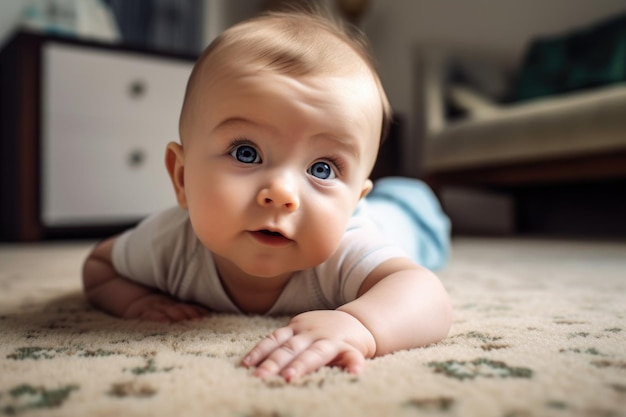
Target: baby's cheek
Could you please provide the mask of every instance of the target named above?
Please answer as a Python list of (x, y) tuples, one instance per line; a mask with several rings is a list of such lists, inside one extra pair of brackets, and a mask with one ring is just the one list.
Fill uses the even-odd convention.
[(329, 220), (316, 226), (312, 233), (314, 237), (310, 238), (310, 242), (308, 245), (307, 251), (315, 264), (316, 265), (327, 260), (338, 248), (344, 233), (345, 227), (341, 222), (334, 222)]

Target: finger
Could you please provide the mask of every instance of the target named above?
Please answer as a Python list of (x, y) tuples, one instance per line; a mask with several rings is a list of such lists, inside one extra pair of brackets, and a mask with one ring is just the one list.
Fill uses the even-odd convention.
[(286, 366), (280, 374), (288, 381), (290, 381), (304, 375), (315, 371), (323, 366), (328, 364), (337, 358), (339, 351), (335, 343), (325, 340), (321, 340), (314, 343), (301, 353)]
[(294, 334), (292, 328), (284, 327), (276, 330), (256, 345), (243, 359), (242, 364), (247, 367), (254, 366), (258, 364), (265, 359), (268, 355), (285, 342), (291, 338)]
[(207, 317), (211, 316), (212, 312), (212, 311), (202, 306), (195, 306), (196, 311), (197, 311), (199, 316), (202, 317)]
[(353, 374), (360, 374), (365, 367), (365, 359), (362, 353), (355, 349), (350, 349), (342, 352), (335, 360), (328, 364), (334, 366), (338, 366), (345, 369), (349, 372)]
[(255, 372), (255, 375), (262, 378), (272, 375), (276, 375), (285, 370), (288, 365), (311, 346), (312, 341), (307, 336), (294, 336), (278, 347), (260, 364)]
[(163, 305), (161, 310), (171, 321), (176, 322), (183, 321), (188, 319), (186, 312), (181, 308), (181, 305), (177, 304), (172, 304), (170, 305)]
[(151, 309), (153, 310), (148, 310), (143, 312), (140, 316), (139, 318), (140, 320), (153, 321), (165, 323), (170, 323), (171, 319), (166, 315), (162, 312), (157, 310)]
[(187, 319), (192, 320), (199, 319), (209, 314), (203, 307), (190, 304), (178, 304), (179, 308), (184, 314)]

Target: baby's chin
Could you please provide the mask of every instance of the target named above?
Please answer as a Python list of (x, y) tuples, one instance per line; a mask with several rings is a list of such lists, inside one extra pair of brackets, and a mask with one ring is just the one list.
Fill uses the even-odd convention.
[(294, 266), (292, 265), (288, 268), (284, 268), (283, 265), (252, 265), (238, 266), (244, 274), (261, 279), (271, 280), (274, 279), (289, 278), (294, 274), (299, 271), (311, 268), (316, 265), (300, 265)]
[(274, 279), (284, 279), (289, 278), (297, 272), (313, 268), (324, 262), (325, 259), (306, 260), (294, 263), (292, 258), (291, 260), (283, 262), (275, 260), (266, 263), (264, 262), (256, 262), (244, 265), (236, 265), (244, 274), (261, 279), (271, 280)]
[[(240, 251), (234, 251), (230, 248), (220, 253), (219, 248), (207, 248), (213, 255), (217, 265), (221, 273), (228, 271), (232, 274), (240, 273), (243, 279), (247, 278), (263, 279), (270, 280), (275, 279), (279, 280), (289, 278), (297, 272), (313, 268), (318, 266), (329, 259), (337, 248), (325, 247), (318, 245), (315, 250), (303, 250), (301, 247), (294, 251), (281, 248), (276, 249), (276, 253), (269, 252), (265, 255), (257, 253), (246, 256)], [(226, 268), (219, 268), (220, 265)]]

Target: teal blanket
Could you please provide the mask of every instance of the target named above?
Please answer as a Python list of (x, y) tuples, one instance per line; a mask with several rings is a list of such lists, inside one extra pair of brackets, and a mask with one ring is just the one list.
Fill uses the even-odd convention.
[(522, 67), (512, 94), (512, 101), (518, 101), (558, 94), (626, 81), (626, 15), (622, 15), (602, 22), (584, 30), (576, 31), (562, 36), (537, 39), (531, 43), (524, 59)]

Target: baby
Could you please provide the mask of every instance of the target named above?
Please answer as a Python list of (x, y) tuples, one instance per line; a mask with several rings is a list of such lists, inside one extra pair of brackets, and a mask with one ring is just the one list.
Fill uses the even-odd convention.
[(452, 318), (448, 295), (437, 277), (428, 270), (444, 263), (448, 247), (449, 223), (429, 189), (417, 180), (394, 178), (381, 180), (374, 188), (369, 176), (390, 119), (390, 107), (365, 45), (328, 18), (304, 13), (272, 13), (246, 21), (225, 31), (203, 53), (190, 76), (180, 119), (180, 143), (168, 143), (165, 160), (179, 206), (149, 217), (133, 229), (97, 244), (84, 263), (83, 287), (90, 304), (122, 318), (172, 322), (200, 318), (210, 312), (293, 316), (290, 322), (261, 341), (241, 361), (261, 378), (278, 375), (289, 381), (329, 364), (359, 374), (368, 358), (439, 341), (447, 335)]

